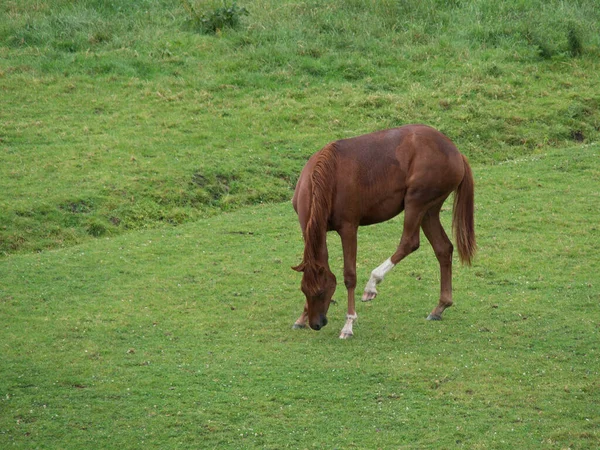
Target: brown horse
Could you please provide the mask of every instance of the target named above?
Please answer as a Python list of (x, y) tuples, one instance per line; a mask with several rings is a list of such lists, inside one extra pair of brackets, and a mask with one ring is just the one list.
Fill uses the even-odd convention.
[(452, 260), (453, 246), (440, 222), (439, 213), (444, 202), (451, 193), (455, 191), (453, 218), (453, 229), (460, 259), (463, 264), (470, 264), (476, 250), (474, 227), (474, 185), (472, 173), (467, 160), (447, 137), (433, 128), (422, 125), (408, 125), (402, 127), (337, 141), (329, 144), (311, 157), (302, 171), (294, 193), (293, 205), (298, 215), (305, 243), (303, 262), (292, 269), (303, 272), (301, 287), (306, 299), (303, 313), (294, 324), (294, 328), (305, 328), (307, 323), (313, 330), (319, 330), (327, 324), (327, 313), (336, 285), (336, 278), (329, 268), (326, 232), (334, 229), (341, 237), (344, 259), (344, 280), (348, 295), (347, 320), (339, 338), (347, 338), (353, 335), (352, 326), (357, 317), (355, 307), (357, 234), (358, 226), (374, 224), (391, 219), (401, 212), (405, 212), (402, 237), (395, 253), (372, 272), (363, 294), (362, 301), (372, 300), (377, 294), (376, 286), (393, 267), (419, 247), (420, 227), (432, 246), (440, 265), (441, 277), (441, 293), (439, 303), (428, 316), (428, 320), (441, 320), (443, 311), (452, 305)]

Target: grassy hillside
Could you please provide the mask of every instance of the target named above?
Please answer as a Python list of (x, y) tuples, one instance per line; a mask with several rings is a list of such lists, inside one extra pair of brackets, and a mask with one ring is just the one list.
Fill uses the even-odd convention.
[[(290, 329), (303, 305), (299, 275), (288, 267), (302, 256), (301, 234), (289, 204), (254, 206), (174, 228), (139, 231), (40, 254), (10, 255), (0, 262), (0, 448), (26, 448), (471, 448), (584, 449), (600, 447), (600, 361), (598, 348), (600, 289), (598, 283), (600, 240), (598, 222), (600, 147), (596, 145), (554, 150), (492, 166), (476, 164), (479, 253), (472, 269), (455, 267), (455, 306), (446, 312), (444, 322), (427, 322), (425, 316), (438, 301), (438, 266), (428, 243), (389, 274), (375, 301), (359, 305), (355, 339), (343, 342), (337, 338), (345, 317), (344, 289), (341, 285), (329, 314), (330, 324), (319, 333)], [(401, 227), (400, 219), (360, 230), (358, 264), (359, 283), (363, 287), (371, 269), (394, 251)], [(340, 276), (342, 264), (339, 239), (330, 235), (332, 267)], [(446, 225), (452, 216), (448, 207), (442, 214)]]
[[(600, 10), (594, 0), (575, 2), (543, 1), (355, 1), (294, 2), (259, 0), (238, 2), (248, 10), (237, 29), (224, 28), (215, 34), (200, 33), (183, 1), (167, 0), (115, 1), (7, 0), (0, 5), (0, 249), (2, 255), (66, 246), (135, 229), (185, 223), (245, 205), (288, 200), (298, 173), (307, 157), (330, 140), (412, 122), (428, 123), (447, 133), (474, 163), (490, 165), (571, 145), (598, 141), (600, 125), (599, 103)], [(198, 13), (213, 11), (220, 3), (190, 1)]]

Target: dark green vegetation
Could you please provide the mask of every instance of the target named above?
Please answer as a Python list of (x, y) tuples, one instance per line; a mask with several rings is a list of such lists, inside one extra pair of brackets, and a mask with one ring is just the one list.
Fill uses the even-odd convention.
[[(200, 448), (595, 448), (600, 446), (599, 286), (600, 116), (600, 9), (595, 1), (298, 1), (238, 1), (248, 12), (235, 28), (216, 29), (214, 35), (199, 34), (183, 1), (151, 0), (7, 0), (0, 8), (0, 447), (41, 448)], [(375, 302), (359, 305), (355, 340), (337, 340), (344, 317), (344, 288), (339, 288), (327, 328), (319, 333), (290, 330), (302, 306), (298, 274), (288, 268), (300, 260), (303, 245), (289, 201), (296, 178), (307, 157), (330, 140), (412, 122), (429, 123), (449, 135), (472, 161), (476, 182), (476, 220), (480, 251), (472, 269), (455, 268), (455, 305), (440, 324), (423, 320), (437, 301), (438, 267), (428, 243), (389, 274)], [(401, 218), (362, 230), (359, 239), (359, 282), (362, 288), (371, 270), (391, 254), (400, 236)], [(188, 1), (200, 16), (232, 3)], [(332, 267), (340, 276), (341, 258), (337, 236), (330, 236)], [(443, 221), (451, 221), (449, 203)]]
[[(491, 164), (598, 138), (600, 125), (599, 104), (600, 10), (594, 1), (570, 2), (414, 1), (239, 2), (247, 11), (236, 30), (227, 28), (213, 36), (196, 33), (183, 2), (162, 0), (110, 1), (9, 0), (0, 5), (0, 134), (2, 194), (0, 206), (0, 250), (3, 254), (72, 245), (93, 236), (108, 236), (143, 227), (178, 224), (244, 205), (286, 200), (306, 157), (331, 140), (413, 122), (429, 123), (447, 133), (474, 163)], [(202, 2), (188, 1), (202, 15)]]
[[(183, 6), (189, 16), (189, 25), (200, 32), (208, 34), (216, 34), (227, 28), (236, 28), (240, 25), (241, 17), (248, 15), (248, 9), (238, 6), (235, 2), (228, 4), (224, 1), (221, 6), (210, 5), (204, 2), (200, 11), (197, 5), (192, 4), (189, 0), (182, 0)], [(574, 34), (574, 38), (578, 37)]]

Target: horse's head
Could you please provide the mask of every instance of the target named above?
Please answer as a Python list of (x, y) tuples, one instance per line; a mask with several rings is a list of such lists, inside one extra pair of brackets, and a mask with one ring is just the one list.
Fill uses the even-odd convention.
[(317, 331), (324, 327), (328, 322), (326, 317), (337, 283), (335, 275), (331, 272), (329, 268), (321, 265), (310, 265), (303, 263), (293, 269), (304, 273), (303, 274), (301, 285), (301, 289), (306, 298), (308, 321), (310, 328)]

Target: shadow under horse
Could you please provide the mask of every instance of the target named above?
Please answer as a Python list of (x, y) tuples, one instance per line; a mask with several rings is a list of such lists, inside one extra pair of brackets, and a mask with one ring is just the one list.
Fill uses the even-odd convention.
[(292, 201), (298, 216), (305, 243), (303, 262), (292, 269), (303, 272), (301, 289), (307, 299), (303, 311), (293, 328), (304, 328), (307, 324), (314, 330), (319, 330), (327, 324), (327, 313), (338, 282), (329, 267), (326, 232), (334, 229), (341, 236), (344, 264), (344, 281), (348, 295), (347, 319), (339, 338), (347, 338), (353, 335), (352, 327), (357, 318), (355, 307), (357, 237), (358, 227), (387, 221), (404, 211), (404, 225), (399, 245), (391, 257), (373, 270), (362, 297), (362, 301), (371, 301), (377, 294), (376, 287), (396, 264), (419, 247), (420, 227), (432, 246), (439, 262), (441, 275), (441, 290), (439, 302), (429, 315), (428, 320), (441, 320), (443, 311), (452, 305), (452, 262), (453, 246), (441, 224), (439, 214), (443, 204), (451, 193), (455, 192), (452, 226), (461, 263), (470, 265), (476, 250), (474, 226), (474, 184), (472, 172), (467, 160), (457, 149), (450, 139), (437, 130), (424, 125), (405, 126), (330, 143), (311, 157), (301, 172)]

